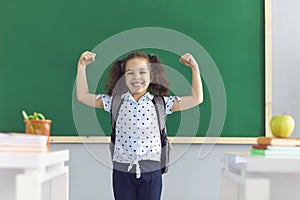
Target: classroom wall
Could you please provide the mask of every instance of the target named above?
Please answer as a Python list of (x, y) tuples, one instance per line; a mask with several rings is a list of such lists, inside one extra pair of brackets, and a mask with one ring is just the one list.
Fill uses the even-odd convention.
[(300, 4), (299, 0), (289, 0), (285, 1), (277, 0), (273, 0), (273, 43), (273, 84), (273, 115), (278, 115), (286, 112), (295, 118), (296, 122), (296, 126), (293, 135), (296, 136), (300, 136), (300, 109), (299, 105), (300, 99), (300, 83), (299, 79), (300, 75), (300, 28), (298, 20), (300, 16), (299, 12)]
[[(300, 7), (300, 1), (296, 0), (272, 0), (273, 22), (273, 58), (273, 115), (285, 112), (295, 117), (296, 122), (300, 122), (300, 111), (299, 107), (300, 97), (300, 83), (299, 79), (300, 71), (300, 29), (298, 21), (300, 14), (298, 11)], [(223, 152), (230, 151), (248, 151), (251, 145), (216, 145), (212, 152), (204, 159), (199, 159), (198, 156), (201, 145), (191, 145), (188, 149), (171, 167), (170, 171), (164, 178), (163, 199), (166, 200), (186, 199), (191, 200), (201, 199), (210, 200), (216, 200), (220, 198), (220, 177)], [(70, 149), (70, 160), (68, 164), (70, 167), (70, 200), (79, 200), (83, 199), (94, 200), (108, 200), (112, 199), (111, 176), (111, 170), (100, 163), (87, 151), (84, 145), (80, 144), (51, 144), (52, 150), (59, 149)], [(97, 148), (102, 154), (107, 154), (108, 149), (107, 144), (90, 144), (88, 148)], [(177, 152), (187, 148), (187, 145), (173, 145), (173, 151)], [(298, 124), (293, 134), (300, 137), (300, 128)]]

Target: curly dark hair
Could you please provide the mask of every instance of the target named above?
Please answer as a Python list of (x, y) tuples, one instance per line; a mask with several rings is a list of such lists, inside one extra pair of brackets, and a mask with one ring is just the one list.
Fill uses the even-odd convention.
[(169, 96), (169, 85), (163, 65), (157, 56), (144, 53), (145, 52), (133, 52), (128, 55), (125, 58), (116, 60), (111, 66), (106, 86), (105, 88), (107, 92), (107, 94), (111, 96), (117, 94), (122, 94), (129, 90), (126, 85), (124, 76), (125, 72), (126, 65), (129, 59), (140, 58), (144, 59), (148, 62), (150, 66), (151, 82), (148, 88), (148, 92), (156, 96)]

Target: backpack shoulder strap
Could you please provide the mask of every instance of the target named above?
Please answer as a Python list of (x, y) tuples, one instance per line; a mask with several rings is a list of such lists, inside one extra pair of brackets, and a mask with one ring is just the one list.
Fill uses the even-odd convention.
[(165, 105), (164, 98), (161, 96), (154, 96), (154, 99), (153, 97), (152, 101), (155, 107), (157, 115), (159, 127), (160, 129), (161, 134), (165, 128), (165, 108), (166, 110)]
[(122, 99), (120, 95), (116, 95), (112, 97), (111, 108), (111, 123), (112, 127), (111, 140), (114, 144), (115, 140), (115, 131), (116, 121), (118, 117), (119, 111), (120, 108), (122, 104), (124, 99)]
[(161, 173), (164, 174), (168, 171), (169, 159), (170, 146), (169, 143), (167, 136), (165, 124), (165, 111), (166, 109), (165, 104), (164, 97), (160, 96), (155, 96), (152, 101), (155, 107), (157, 115), (159, 127), (160, 129), (161, 148)]

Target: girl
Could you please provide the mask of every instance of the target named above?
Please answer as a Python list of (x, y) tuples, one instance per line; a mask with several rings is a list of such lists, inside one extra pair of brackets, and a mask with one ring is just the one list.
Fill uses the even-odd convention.
[(126, 58), (115, 61), (110, 71), (109, 80), (106, 86), (107, 94), (102, 94), (98, 95), (89, 93), (86, 75), (86, 66), (95, 61), (95, 53), (86, 51), (79, 57), (76, 83), (77, 97), (80, 102), (93, 107), (103, 109), (109, 112), (111, 111), (112, 96), (116, 94), (120, 95), (123, 100), (116, 123), (116, 136), (113, 157), (113, 188), (115, 200), (159, 200), (161, 195), (162, 183), (162, 177), (160, 167), (160, 134), (155, 109), (152, 102), (154, 95), (163, 96), (166, 107), (166, 114), (191, 108), (203, 102), (203, 92), (199, 69), (198, 65), (193, 56), (187, 53), (180, 57), (179, 61), (192, 69), (192, 86), (190, 95), (181, 97), (173, 96), (168, 96), (168, 84), (163, 67), (157, 56), (148, 54), (141, 52), (136, 52), (129, 54)]

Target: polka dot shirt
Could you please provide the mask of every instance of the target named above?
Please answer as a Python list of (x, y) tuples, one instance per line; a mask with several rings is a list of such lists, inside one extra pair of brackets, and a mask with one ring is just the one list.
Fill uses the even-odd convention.
[[(136, 102), (136, 101), (128, 91), (120, 97), (124, 99), (124, 101), (120, 108), (118, 117), (116, 123), (116, 136), (113, 160), (122, 163), (137, 164), (141, 160), (147, 160), (160, 161), (161, 151), (160, 131), (159, 128), (156, 111), (152, 101), (154, 96), (149, 93), (147, 93)], [(166, 107), (166, 111), (165, 115), (172, 113), (171, 109), (176, 98), (181, 101), (179, 97), (173, 96), (168, 97), (164, 97)], [(102, 98), (105, 111), (110, 112), (111, 110), (111, 105), (112, 97), (107, 95), (101, 94), (96, 98)]]

